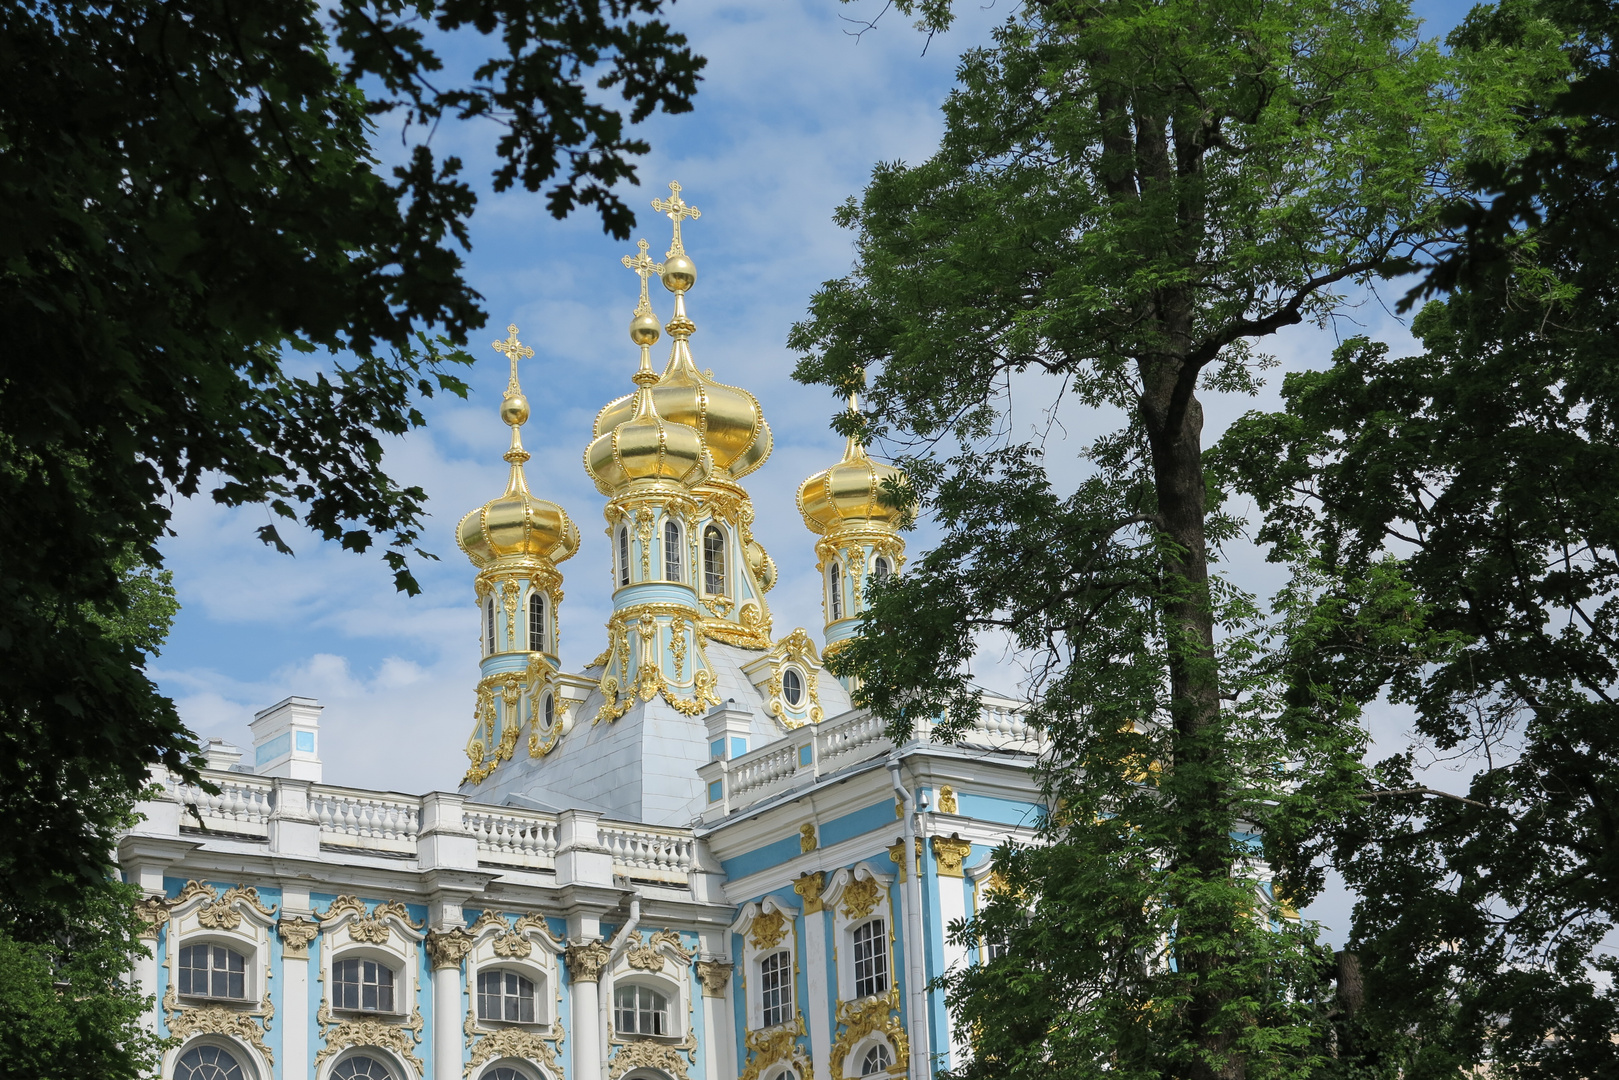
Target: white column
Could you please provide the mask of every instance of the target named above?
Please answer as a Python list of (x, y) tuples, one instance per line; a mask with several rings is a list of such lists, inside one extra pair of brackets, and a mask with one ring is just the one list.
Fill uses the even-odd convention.
[(278, 926), (282, 940), (282, 1007), (278, 1020), (281, 1024), (282, 1051), (279, 1074), (281, 1080), (308, 1080), (310, 1057), (308, 1043), (308, 942), (314, 938), (315, 924), (306, 919), (290, 919), (284, 916)]
[[(430, 931), (425, 943), (431, 968), (431, 984), (433, 999), (432, 1049), (433, 1076), (457, 1080), (461, 1074), (463, 1057), (462, 964), (471, 947), (473, 937), (458, 925), (448, 929)], [(458, 906), (454, 915), (459, 918)]]
[(159, 934), (165, 925), (166, 907), (160, 897), (143, 901), (137, 908), (146, 920), (146, 926), (141, 935), (141, 944), (151, 955), (139, 955), (134, 959), (133, 982), (138, 993), (152, 1002), (151, 1006), (143, 1013), (141, 1021), (144, 1027), (155, 1034), (157, 1030), (157, 1020), (161, 1007), (157, 999), (157, 975), (159, 960)]
[(569, 947), (565, 952), (572, 997), (572, 1025), (573, 1067), (571, 1075), (575, 1080), (596, 1080), (601, 1074), (603, 1057), (602, 1034), (603, 1026), (600, 1011), (598, 978), (609, 957), (609, 946), (599, 940)]

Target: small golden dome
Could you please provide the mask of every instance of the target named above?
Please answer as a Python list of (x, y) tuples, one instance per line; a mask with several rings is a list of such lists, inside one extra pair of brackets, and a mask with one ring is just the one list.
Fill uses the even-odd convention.
[(644, 387), (631, 397), (638, 404), (632, 417), (598, 435), (587, 448), (584, 461), (586, 469), (603, 495), (611, 496), (621, 493), (637, 482), (671, 481), (688, 486), (697, 484), (708, 478), (713, 468), (712, 460), (698, 432), (689, 426), (664, 419), (658, 414), (650, 390)]
[(463, 516), (457, 530), (457, 543), (473, 563), (481, 568), (498, 559), (517, 556), (539, 558), (559, 563), (573, 556), (580, 545), (580, 531), (560, 505), (533, 496), (527, 488), (520, 464), (514, 464), (508, 492)]
[(896, 467), (872, 459), (855, 439), (849, 438), (843, 458), (838, 463), (809, 477), (799, 486), (797, 504), (807, 527), (816, 534), (823, 535), (841, 526), (865, 524), (897, 529), (903, 526), (905, 515), (898, 509), (881, 501), (887, 479), (904, 480), (904, 473)]
[(457, 544), (480, 569), (502, 558), (523, 557), (548, 560), (555, 565), (576, 553), (580, 542), (580, 532), (560, 505), (536, 497), (529, 491), (523, 466), (530, 456), (522, 447), (519, 430), (530, 414), (530, 405), (518, 383), (517, 360), (535, 355), (532, 349), (518, 342), (516, 325), (512, 325), (507, 341), (494, 343), (495, 349), (507, 356), (511, 363), (511, 377), (499, 411), (502, 421), (512, 428), (511, 445), (504, 457), (511, 467), (507, 489), (501, 496), (464, 515), (457, 529)]

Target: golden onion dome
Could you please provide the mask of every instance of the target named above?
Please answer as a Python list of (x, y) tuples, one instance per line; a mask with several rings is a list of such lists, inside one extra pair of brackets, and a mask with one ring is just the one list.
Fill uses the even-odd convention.
[(848, 440), (843, 458), (831, 467), (813, 474), (800, 485), (797, 495), (797, 504), (806, 525), (812, 532), (822, 535), (848, 525), (874, 525), (897, 530), (904, 525), (904, 514), (898, 509), (884, 502), (882, 495), (887, 480), (903, 481), (904, 473), (896, 467), (872, 459), (853, 437)]
[[(669, 215), (675, 224), (673, 243), (662, 264), (653, 264), (642, 249), (645, 266), (627, 256), (624, 263), (643, 274), (643, 306), (636, 311), (639, 319), (651, 315), (644, 301), (645, 273), (656, 272), (666, 288), (675, 295), (675, 313), (666, 328), (673, 340), (670, 359), (652, 392), (656, 411), (664, 419), (692, 427), (702, 436), (720, 478), (739, 479), (762, 466), (770, 454), (774, 440), (756, 396), (744, 389), (721, 383), (697, 368), (688, 345), (695, 326), (686, 313), (684, 299), (698, 277), (695, 264), (683, 249), (680, 226), (682, 219), (700, 217), (700, 212), (682, 201), (679, 184), (671, 184), (671, 199), (653, 201), (654, 208)], [(635, 395), (627, 395), (606, 405), (596, 417), (593, 435), (599, 437), (623, 423), (636, 412)]]
[(650, 347), (659, 336), (646, 291), (647, 274), (660, 267), (646, 255), (647, 243), (642, 240), (639, 257), (624, 257), (624, 264), (642, 276), (641, 299), (632, 318), (630, 332), (641, 353), (640, 367), (633, 378), (638, 388), (629, 398), (629, 415), (608, 426), (599, 423), (584, 456), (585, 468), (603, 495), (614, 496), (639, 483), (674, 482), (688, 487), (705, 481), (713, 471), (713, 461), (699, 431), (688, 425), (667, 419), (660, 414), (653, 389), (659, 378), (650, 364)]
[(503, 558), (528, 557), (559, 563), (576, 554), (580, 541), (579, 530), (560, 505), (534, 496), (528, 489), (523, 466), (530, 456), (522, 447), (519, 430), (530, 414), (530, 406), (518, 383), (516, 366), (520, 357), (533, 357), (533, 350), (517, 341), (517, 328), (513, 325), (505, 342), (495, 342), (495, 348), (508, 356), (512, 365), (511, 378), (500, 409), (501, 420), (512, 428), (511, 445), (504, 457), (511, 467), (507, 489), (501, 496), (464, 515), (457, 529), (457, 544), (480, 569)]

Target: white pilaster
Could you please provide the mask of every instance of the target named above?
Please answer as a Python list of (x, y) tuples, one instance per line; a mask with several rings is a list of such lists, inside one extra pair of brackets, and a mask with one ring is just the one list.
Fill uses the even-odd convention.
[(832, 1027), (828, 1004), (829, 990), (829, 975), (827, 957), (827, 917), (819, 901), (810, 903), (806, 897), (804, 920), (806, 957), (801, 960), (807, 972), (807, 995), (806, 1010), (808, 1019), (814, 1080), (831, 1080), (829, 1064), (832, 1035)]
[[(941, 874), (937, 879), (939, 904), (939, 925), (945, 936), (943, 955), (945, 970), (952, 973), (965, 968), (968, 964), (967, 949), (949, 938), (948, 929), (955, 921), (964, 920), (966, 916), (965, 883), (962, 877)], [(957, 1069), (966, 1059), (966, 1046), (959, 1040), (956, 1030), (956, 1017), (951, 1013), (948, 1018), (949, 1032), (950, 1060), (940, 1067)]]
[(278, 1080), (308, 1080), (310, 1057), (308, 1042), (308, 966), (307, 948), (296, 953), (284, 947), (282, 958), (283, 979), (281, 1015), (276, 1018), (281, 1024), (282, 1050)]

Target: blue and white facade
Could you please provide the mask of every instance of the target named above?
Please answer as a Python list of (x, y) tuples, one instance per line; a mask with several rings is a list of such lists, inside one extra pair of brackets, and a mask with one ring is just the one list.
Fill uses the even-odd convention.
[[(838, 1080), (877, 1075), (924, 1080), (962, 1060), (948, 1009), (929, 981), (982, 955), (947, 938), (949, 924), (972, 914), (989, 884), (990, 851), (1006, 840), (1032, 841), (1043, 808), (1032, 772), (1043, 745), (1011, 701), (992, 698), (964, 743), (939, 745), (926, 722), (898, 746), (822, 666), (821, 646), (803, 628), (775, 637), (766, 600), (777, 566), (751, 536), (752, 508), (739, 481), (769, 457), (768, 429), (747, 392), (718, 384), (691, 363), (684, 298), (696, 278), (677, 231), (689, 211), (676, 190), (657, 205), (676, 222), (676, 242), (663, 264), (625, 262), (644, 276), (634, 335), (643, 352), (634, 394), (604, 408), (587, 461), (605, 496), (618, 593), (604, 653), (582, 673), (560, 672), (556, 657), (562, 562), (578, 548), (578, 532), (561, 509), (529, 493), (518, 429), (530, 411), (517, 383), (517, 333), (497, 345), (514, 366), (502, 416), (514, 430), (509, 491), (463, 520), (459, 538), (477, 570), (475, 616), (486, 645), (466, 774), (421, 797), (322, 784), (319, 703), (290, 697), (254, 720), (252, 759), (220, 743), (210, 747), (212, 794), (169, 780), (118, 849), (125, 877), (142, 888), (153, 956), (138, 963), (137, 981), (156, 1003), (150, 1026), (175, 1040), (163, 1063), (164, 1080)], [(873, 494), (885, 471), (853, 445), (838, 466), (807, 481), (800, 495), (817, 570), (828, 587), (827, 625), (845, 641), (871, 576), (900, 572), (904, 545)], [(654, 270), (675, 295), (674, 350), (662, 376), (650, 372), (646, 349), (658, 336), (644, 288)], [(657, 457), (636, 458), (636, 439), (649, 433)]]

